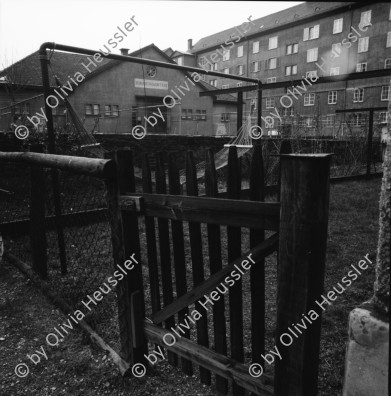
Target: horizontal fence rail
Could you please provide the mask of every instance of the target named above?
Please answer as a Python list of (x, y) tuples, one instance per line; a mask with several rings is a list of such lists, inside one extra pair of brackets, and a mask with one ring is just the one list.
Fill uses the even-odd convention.
[(115, 170), (114, 161), (108, 160), (79, 157), (50, 154), (45, 154), (29, 152), (0, 152), (0, 162), (8, 162), (21, 163), (29, 165), (38, 165), (44, 167), (52, 168), (100, 178), (113, 177)]
[(121, 209), (125, 211), (136, 212), (143, 215), (174, 220), (188, 221), (192, 221), (200, 223), (215, 224), (271, 230), (274, 231), (278, 230), (280, 205), (277, 203), (269, 203), (228, 199), (183, 196), (178, 196), (163, 194), (138, 194), (133, 196), (129, 195), (124, 195), (120, 196), (120, 203)]

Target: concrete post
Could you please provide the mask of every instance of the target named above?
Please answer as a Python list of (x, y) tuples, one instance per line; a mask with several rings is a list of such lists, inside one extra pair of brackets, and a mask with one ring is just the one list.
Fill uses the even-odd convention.
[(390, 118), (391, 110), (391, 99), (388, 108), (388, 133), (386, 137), (386, 147), (383, 165), (383, 176), (380, 201), (379, 231), (376, 270), (376, 279), (374, 285), (374, 295), (370, 301), (355, 309), (350, 313), (349, 322), (349, 338), (345, 363), (344, 396), (364, 396), (368, 395), (385, 396), (390, 395), (389, 362), (389, 325), (390, 303), (390, 260), (391, 238), (391, 122)]

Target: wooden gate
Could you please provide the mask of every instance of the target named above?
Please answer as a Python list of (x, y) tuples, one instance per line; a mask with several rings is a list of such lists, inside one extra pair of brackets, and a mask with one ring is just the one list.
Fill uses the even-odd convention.
[[(108, 181), (108, 199), (112, 225), (115, 262), (119, 264), (134, 254), (142, 261), (123, 281), (119, 290), (119, 312), (122, 354), (131, 364), (142, 363), (148, 366), (148, 341), (167, 350), (168, 361), (175, 366), (179, 365), (186, 374), (193, 375), (193, 365), (200, 365), (200, 382), (211, 385), (211, 374), (216, 375), (216, 387), (219, 394), (228, 394), (231, 384), (233, 395), (244, 395), (246, 390), (259, 395), (316, 395), (318, 369), (321, 311), (318, 319), (289, 346), (282, 345), (280, 337), (319, 301), (323, 288), (328, 215), (329, 179), (330, 155), (281, 155), (281, 188), (278, 195), (280, 202), (263, 202), (265, 198), (264, 174), (261, 146), (255, 146), (249, 176), (250, 200), (241, 200), (241, 172), (236, 147), (230, 147), (227, 171), (227, 198), (218, 198), (217, 178), (212, 150), (207, 151), (203, 195), (200, 197), (193, 152), (186, 154), (186, 196), (182, 190), (175, 154), (170, 153), (166, 162), (164, 153), (157, 154), (155, 160), (155, 192), (153, 186), (148, 156), (144, 154), (142, 172), (142, 192), (136, 192), (132, 152), (119, 151), (112, 155), (118, 163), (118, 180)], [(281, 353), (281, 360), (276, 361), (274, 372), (265, 363), (266, 303), (265, 258), (278, 250), (278, 257), (273, 263), (277, 271), (276, 326), (275, 341)], [(260, 363), (265, 372), (259, 379), (249, 375), (249, 364)], [(220, 288), (230, 277), (228, 301), (224, 300)], [(249, 292), (244, 296), (242, 281), (249, 274)], [(248, 249), (242, 251), (242, 235), (244, 241), (248, 241)], [(251, 335), (244, 346), (244, 329)], [(246, 308), (246, 330), (244, 326), (243, 304)], [(206, 295), (213, 303), (206, 307)]]

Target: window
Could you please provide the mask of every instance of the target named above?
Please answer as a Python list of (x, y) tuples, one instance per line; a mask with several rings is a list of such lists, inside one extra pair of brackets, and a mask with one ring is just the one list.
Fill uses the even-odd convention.
[(200, 57), (199, 60), (199, 65), (202, 66), (206, 64), (206, 62), (207, 62), (205, 57)]
[(226, 61), (230, 59), (230, 50), (225, 50), (223, 53), (223, 61)]
[(285, 69), (285, 75), (287, 75), (288, 76), (297, 74), (297, 65), (289, 65), (291, 66), (286, 66)]
[(335, 122), (335, 114), (328, 114), (326, 117), (325, 121), (324, 126), (329, 127), (330, 127), (334, 126)]
[(339, 18), (339, 19), (334, 20), (333, 30), (333, 34), (341, 33), (343, 29), (343, 18)]
[(369, 37), (363, 37), (359, 39), (358, 46), (358, 53), (366, 52), (368, 51), (369, 43)]
[(379, 115), (379, 123), (387, 123), (388, 121), (388, 112), (380, 112)]
[(388, 32), (387, 35), (387, 39), (386, 46), (387, 48), (391, 47), (391, 32)]
[(319, 38), (319, 25), (315, 25), (315, 26), (307, 28), (304, 29), (303, 40), (304, 41), (315, 39)]
[(269, 69), (276, 69), (277, 67), (277, 58), (272, 58), (267, 60), (266, 61), (266, 68)]
[(193, 118), (192, 109), (182, 109), (181, 115), (181, 119), (184, 120), (189, 119), (187, 120), (192, 120)]
[(210, 80), (209, 83), (211, 85), (215, 87), (217, 86), (217, 81), (215, 78), (214, 80)]
[(298, 45), (296, 42), (295, 44), (291, 44), (286, 46), (286, 54), (289, 55), (295, 53), (299, 52), (298, 51)]
[(366, 72), (367, 70), (367, 63), (358, 63), (356, 66), (356, 72)]
[(391, 87), (387, 86), (382, 86), (381, 95), (381, 101), (388, 101), (390, 97), (390, 93), (389, 88)]
[(307, 63), (312, 62), (314, 62), (318, 60), (318, 48), (315, 48), (307, 50)]
[(111, 106), (109, 105), (105, 105), (105, 116), (108, 117), (111, 115)]
[(85, 107), (85, 115), (92, 115), (92, 105), (90, 104), (86, 104)]
[(221, 116), (221, 122), (229, 122), (230, 120), (230, 114), (228, 113), (222, 113)]
[(213, 63), (212, 65), (212, 69), (211, 70), (217, 71), (218, 69), (218, 64), (217, 63)]
[(195, 118), (193, 119), (197, 120), (197, 121), (201, 119), (201, 112), (200, 110), (196, 110)]
[(177, 59), (177, 64), (179, 65), (183, 65), (183, 56), (179, 57)]
[(317, 77), (317, 70), (313, 70), (311, 71), (307, 71), (306, 74), (306, 78), (310, 78)]
[(385, 59), (385, 64), (384, 68), (387, 69), (391, 69), (391, 58), (387, 59)]
[(339, 75), (340, 71), (340, 67), (333, 67), (331, 68), (330, 69), (330, 76), (332, 76)]
[(229, 88), (229, 84), (224, 84), (223, 86), (222, 84), (222, 89), (228, 89)]
[(119, 106), (117, 105), (112, 105), (112, 116), (114, 117), (118, 117), (119, 115)]
[(259, 70), (259, 62), (255, 61), (257, 62), (252, 62), (252, 72), (258, 72)]
[(238, 65), (237, 68), (237, 74), (239, 75), (243, 75), (244, 71), (244, 69), (243, 65)]
[(275, 37), (270, 37), (269, 39), (269, 43), (268, 48), (269, 50), (277, 48), (278, 44), (278, 36), (273, 36)]
[(358, 126), (365, 125), (366, 121), (363, 113), (354, 113), (352, 118), (353, 118), (352, 126)]
[(259, 51), (259, 41), (255, 41), (257, 42), (253, 42), (253, 51), (251, 52), (255, 53), (258, 53)]
[(361, 17), (359, 27), (362, 28), (367, 26), (371, 26), (371, 10), (369, 10), (361, 13)]
[(283, 112), (283, 116), (286, 117), (290, 116), (294, 116), (294, 109), (292, 105), (290, 108), (288, 108), (284, 107)]
[(271, 77), (267, 78), (267, 83), (275, 83), (276, 81), (276, 77)]
[(201, 110), (201, 120), (204, 120), (205, 122), (206, 118), (206, 110)]
[(308, 93), (304, 95), (304, 106), (313, 106), (315, 102), (315, 94), (313, 93)]
[(229, 68), (224, 68), (223, 71), (223, 73), (228, 74), (229, 74)]
[(337, 91), (329, 91), (328, 94), (328, 104), (337, 104)]
[[(28, 103), (23, 103), (25, 104), (15, 105), (14, 108), (14, 114), (17, 115), (26, 114), (30, 114), (30, 104)], [(56, 114), (55, 112), (58, 106), (56, 106), (56, 107), (52, 109), (52, 113), (55, 114)]]
[(274, 108), (275, 104), (275, 98), (273, 97), (268, 97), (270, 98), (266, 98), (266, 107), (267, 109), (272, 108)]
[(243, 83), (242, 82), (238, 82), (237, 85), (237, 87), (242, 87), (243, 85)]
[(243, 57), (243, 45), (239, 46), (238, 45), (237, 52), (237, 57)]
[(353, 102), (363, 102), (364, 96), (364, 89), (362, 88), (356, 88), (354, 89), (353, 98)]
[(93, 115), (100, 115), (100, 105), (98, 104), (94, 104), (93, 107)]
[(332, 44), (332, 52), (334, 56), (335, 57), (339, 57), (342, 51), (341, 47), (341, 43), (334, 43), (336, 44)]

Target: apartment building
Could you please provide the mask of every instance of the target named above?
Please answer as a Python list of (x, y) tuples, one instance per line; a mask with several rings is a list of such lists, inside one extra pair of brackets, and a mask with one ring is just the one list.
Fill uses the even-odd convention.
[[(241, 75), (261, 80), (264, 85), (262, 102), (262, 115), (265, 116), (275, 109), (282, 115), (282, 123), (298, 123), (302, 126), (308, 127), (309, 132), (328, 136), (340, 134), (341, 120), (353, 127), (360, 128), (367, 122), (368, 112), (359, 110), (364, 108), (387, 107), (390, 94), (391, 56), (391, 3), (347, 2), (307, 2), (258, 19), (252, 19), (251, 29), (244, 36), (237, 35), (238, 27), (234, 27), (201, 39), (193, 46), (190, 39), (188, 51), (195, 56), (195, 64), (207, 70), (214, 70), (229, 74)], [(310, 83), (320, 77), (375, 71), (389, 69), (390, 74), (368, 78), (325, 83)], [(205, 81), (219, 89), (239, 86), (243, 83), (228, 79), (206, 76)], [(290, 87), (267, 89), (267, 84), (300, 79), (306, 88), (298, 93)], [(245, 112), (255, 114), (257, 91), (244, 92)], [(375, 112), (375, 123), (385, 123), (387, 116), (386, 110)], [(337, 114), (335, 110), (352, 109), (358, 111), (353, 113)], [(277, 117), (274, 125), (269, 125), (270, 130), (282, 124)], [(293, 100), (290, 107), (288, 99), (280, 100), (286, 94)]]

